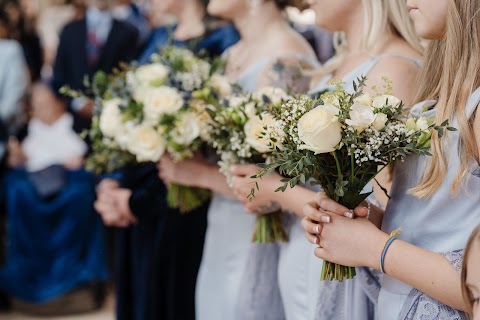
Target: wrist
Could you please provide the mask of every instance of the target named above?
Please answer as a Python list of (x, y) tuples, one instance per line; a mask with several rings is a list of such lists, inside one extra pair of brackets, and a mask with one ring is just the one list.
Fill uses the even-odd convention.
[(373, 246), (371, 246), (372, 250), (371, 249), (371, 253), (369, 256), (369, 260), (367, 266), (376, 270), (380, 270), (381, 269), (380, 264), (382, 254), (385, 247), (389, 239), (389, 235), (379, 230), (377, 233), (375, 241)]

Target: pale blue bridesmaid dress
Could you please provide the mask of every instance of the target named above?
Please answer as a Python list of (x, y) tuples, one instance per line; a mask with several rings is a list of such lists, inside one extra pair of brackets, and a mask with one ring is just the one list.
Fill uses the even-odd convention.
[[(251, 239), (255, 224), (256, 216), (245, 211), (243, 205), (238, 201), (215, 193), (212, 199), (208, 213), (208, 222), (203, 256), (197, 281), (196, 298), (196, 314), (198, 320), (227, 320), (242, 319), (282, 320), (282, 305), (276, 281), (276, 261), (278, 261), (278, 245), (266, 245), (262, 250), (262, 261), (261, 266), (256, 265), (253, 257), (261, 246), (252, 243)], [(252, 92), (258, 89), (258, 83), (266, 68), (278, 59), (284, 57), (267, 57), (258, 61), (247, 68), (237, 81), (244, 91)], [(249, 311), (249, 309), (255, 309), (254, 304), (259, 303), (265, 298), (264, 293), (269, 294), (268, 300), (264, 300), (272, 310), (267, 314), (262, 314), (261, 318), (250, 318), (249, 314), (259, 314), (256, 310)], [(260, 278), (258, 283), (263, 290), (250, 290), (256, 275), (267, 275)], [(306, 57), (289, 54), (288, 58), (292, 57), (309, 61)], [(251, 270), (255, 269), (258, 272), (246, 272), (248, 262)], [(270, 270), (273, 264), (274, 269), (265, 273), (259, 270)]]
[[(445, 177), (439, 189), (428, 199), (420, 199), (408, 194), (408, 190), (419, 184), (426, 157), (412, 155), (407, 157), (405, 161), (396, 164), (392, 190), (392, 197), (388, 204), (381, 229), (388, 233), (398, 228), (403, 228), (399, 239), (424, 249), (444, 255), (456, 270), (460, 271), (464, 247), (470, 234), (476, 226), (480, 224), (480, 198), (478, 194), (480, 187), (480, 168), (478, 162), (471, 158), (468, 175), (461, 186), (457, 195), (452, 194), (451, 186), (460, 167), (461, 163), (460, 155), (461, 151), (459, 131), (447, 133), (444, 144), (449, 166)], [(440, 320), (467, 319), (464, 314), (439, 302), (404, 283), (384, 274), (379, 298), (378, 313), (378, 319), (385, 320)], [(466, 105), (465, 112), (468, 119), (473, 117), (480, 101), (480, 87), (470, 97)], [(422, 115), (423, 107), (435, 105), (435, 100), (418, 103), (411, 111), (414, 115)], [(456, 119), (450, 126), (458, 127)], [(427, 116), (436, 110), (428, 111)]]

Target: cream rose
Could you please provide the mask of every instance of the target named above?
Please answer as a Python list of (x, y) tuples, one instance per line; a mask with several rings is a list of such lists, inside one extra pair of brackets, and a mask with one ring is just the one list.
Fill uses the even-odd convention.
[(232, 88), (227, 78), (223, 76), (218, 74), (214, 74), (211, 78), (210, 80), (210, 84), (213, 88), (219, 95), (219, 98), (223, 98), (231, 94), (232, 94)]
[(372, 106), (372, 98), (370, 94), (369, 93), (365, 93), (360, 96), (354, 99), (354, 102), (359, 103), (365, 106)]
[(372, 105), (374, 108), (379, 109), (383, 108), (387, 105), (387, 101), (388, 99), (388, 106), (391, 107), (397, 107), (401, 102), (401, 100), (394, 96), (390, 95), (383, 95), (373, 98)]
[(378, 113), (377, 115), (376, 113), (375, 119), (373, 123), (373, 127), (377, 130), (382, 130), (385, 126), (388, 119), (387, 115), (383, 113)]
[(317, 107), (301, 117), (297, 125), (299, 137), (304, 144), (299, 147), (301, 149), (306, 149), (315, 152), (315, 154), (326, 153), (333, 151), (340, 142), (342, 138), (342, 129), (337, 117), (339, 112), (338, 108), (331, 104), (326, 104)]
[(169, 73), (168, 68), (163, 65), (156, 63), (143, 65), (139, 67), (135, 70), (133, 74), (127, 74), (127, 83), (134, 88), (143, 87), (158, 87), (164, 85)]
[(186, 146), (190, 145), (195, 139), (199, 137), (201, 129), (197, 121), (197, 115), (192, 112), (185, 112), (181, 114), (177, 122), (174, 130), (170, 134), (175, 143)]
[(374, 122), (376, 117), (371, 107), (361, 104), (357, 102), (352, 105), (350, 110), (350, 119), (345, 120), (346, 124), (352, 127), (360, 133), (362, 132), (370, 125)]
[(184, 102), (182, 97), (179, 91), (173, 88), (169, 87), (160, 87), (151, 89), (146, 92), (143, 98), (144, 110), (144, 114), (145, 118), (148, 122), (153, 123), (157, 122), (163, 114), (171, 114), (176, 112), (183, 106)]
[(122, 102), (122, 100), (118, 98), (113, 99), (104, 101), (100, 117), (99, 118), (99, 126), (102, 133), (107, 137), (113, 137), (117, 135), (122, 129), (122, 121), (121, 112), (119, 107)]
[(423, 131), (428, 129), (429, 125), (427, 119), (424, 117), (419, 117), (416, 122), (416, 126), (417, 130)]
[[(263, 113), (261, 118), (258, 116), (253, 117), (249, 120), (247, 122), (244, 127), (244, 131), (246, 135), (246, 141), (249, 145), (260, 153), (264, 153), (272, 151), (271, 146), (281, 147), (281, 142), (284, 135), (283, 131), (274, 118), (271, 114), (267, 113)], [(270, 138), (274, 138), (278, 141), (275, 144)], [(266, 134), (262, 136), (262, 132), (265, 132)]]
[(165, 151), (165, 142), (157, 131), (151, 127), (143, 124), (133, 128), (129, 131), (127, 139), (128, 139), (127, 150), (136, 156), (138, 162), (144, 162), (148, 161), (157, 162), (164, 153)]

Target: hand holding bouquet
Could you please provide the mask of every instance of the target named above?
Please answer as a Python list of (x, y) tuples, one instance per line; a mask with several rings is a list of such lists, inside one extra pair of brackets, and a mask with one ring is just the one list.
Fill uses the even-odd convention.
[[(391, 93), (390, 83), (386, 82), (386, 93), (373, 96), (362, 92), (365, 77), (354, 84), (355, 92), (349, 93), (345, 91), (341, 82), (334, 83), (336, 90), (321, 95), (321, 100), (314, 100), (307, 96), (303, 96), (287, 101), (281, 105), (273, 106), (268, 109), (284, 132), (283, 138), (278, 143), (282, 145), (281, 149), (272, 150), (271, 163), (262, 164), (257, 178), (275, 170), (287, 178), (281, 181), (285, 184), (275, 191), (285, 191), (288, 186), (293, 187), (299, 183), (305, 183), (310, 180), (312, 184), (319, 184), (330, 198), (352, 210), (369, 196), (372, 192), (365, 189), (380, 171), (393, 161), (401, 161), (409, 154), (429, 155), (429, 144), (431, 134), (435, 129), (441, 136), (445, 129), (452, 130), (447, 121), (438, 126), (434, 124), (434, 119), (404, 117), (403, 103)], [(355, 268), (343, 266), (324, 261), (321, 280), (338, 280), (349, 279), (355, 277)], [(270, 136), (268, 131), (265, 136)]]
[[(282, 140), (283, 132), (272, 115), (265, 111), (265, 105), (269, 104), (278, 105), (291, 98), (282, 89), (267, 87), (251, 95), (241, 94), (236, 94), (225, 98), (210, 111), (211, 117), (210, 123), (212, 127), (211, 134), (212, 146), (220, 157), (219, 165), (220, 171), (226, 175), (227, 181), (231, 179), (230, 167), (235, 164), (258, 163), (268, 161), (272, 149), (282, 146), (278, 142)], [(260, 243), (282, 241), (288, 241), (288, 236), (284, 224), (284, 215), (278, 206), (274, 211), (264, 212), (258, 214), (252, 241)], [(270, 132), (267, 138), (266, 131)]]

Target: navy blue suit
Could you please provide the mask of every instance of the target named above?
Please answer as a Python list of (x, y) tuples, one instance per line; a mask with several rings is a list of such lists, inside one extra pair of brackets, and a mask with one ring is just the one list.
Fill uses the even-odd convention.
[[(72, 22), (65, 26), (61, 34), (55, 62), (53, 70), (53, 82), (54, 88), (58, 91), (63, 85), (68, 85), (73, 89), (80, 90), (84, 90), (83, 81), (85, 76), (90, 77), (97, 71), (111, 72), (113, 68), (118, 66), (120, 62), (129, 62), (137, 55), (138, 32), (134, 27), (127, 23), (113, 20), (110, 32), (101, 52), (97, 65), (89, 65), (87, 54), (87, 26), (86, 19), (76, 21)], [(77, 117), (78, 126), (74, 128), (77, 132), (89, 127), (89, 120)]]

